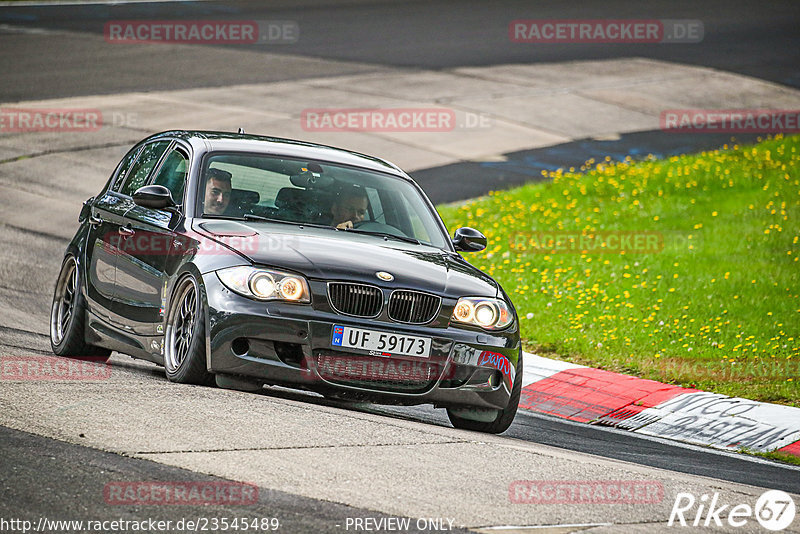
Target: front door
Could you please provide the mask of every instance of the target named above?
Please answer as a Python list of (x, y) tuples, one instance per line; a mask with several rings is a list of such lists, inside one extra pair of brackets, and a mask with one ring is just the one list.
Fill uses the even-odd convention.
[(133, 204), (125, 215), (122, 229), (126, 234), (121, 246), (117, 263), (114, 311), (135, 336), (156, 336), (161, 334), (165, 310), (167, 284), (171, 273), (169, 268), (184, 251), (175, 230), (182, 218), (183, 193), (185, 186), (189, 159), (185, 149), (175, 147), (167, 153), (150, 183), (166, 186), (170, 190), (177, 207), (164, 210), (151, 209)]

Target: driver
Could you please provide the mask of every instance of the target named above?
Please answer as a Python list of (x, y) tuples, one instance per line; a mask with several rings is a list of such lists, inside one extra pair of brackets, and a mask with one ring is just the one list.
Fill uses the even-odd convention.
[(353, 186), (340, 191), (336, 196), (330, 211), (332, 216), (332, 220), (331, 225), (341, 229), (353, 228), (356, 223), (362, 222), (367, 212), (368, 200), (365, 190), (361, 187)]
[(215, 215), (224, 215), (230, 201), (232, 188), (231, 183), (232, 174), (230, 172), (220, 169), (213, 168), (208, 170), (204, 200), (204, 213)]

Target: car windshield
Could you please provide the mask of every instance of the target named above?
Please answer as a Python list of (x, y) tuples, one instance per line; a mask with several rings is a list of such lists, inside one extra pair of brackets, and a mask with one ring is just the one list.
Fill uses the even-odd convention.
[(234, 219), (266, 220), (329, 227), (361, 234), (374, 234), (381, 237), (431, 245), (440, 248), (447, 248), (447, 237), (422, 196), (415, 187), (403, 179), (380, 173), (322, 162), (297, 160), (268, 155), (233, 153), (213, 153), (204, 159), (199, 192), (198, 215)]

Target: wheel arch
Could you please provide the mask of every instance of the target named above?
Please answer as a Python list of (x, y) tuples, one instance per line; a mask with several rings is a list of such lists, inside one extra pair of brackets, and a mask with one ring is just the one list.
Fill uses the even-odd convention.
[(76, 263), (81, 280), (81, 290), (85, 298), (88, 296), (86, 292), (88, 281), (88, 274), (86, 252), (86, 247), (89, 231), (88, 225), (83, 222), (81, 226), (65, 249), (61, 262), (62, 266), (67, 257), (71, 255), (75, 258)]
[(202, 273), (194, 263), (188, 262), (183, 264), (180, 268), (171, 278), (166, 291), (167, 299), (166, 297), (163, 330), (163, 339), (166, 344), (167, 322), (170, 310), (176, 297), (177, 291), (184, 280), (190, 277), (194, 279), (198, 288), (198, 298), (201, 308), (201, 316), (205, 326), (204, 331), (204, 342), (206, 366), (207, 371), (211, 371), (211, 350), (209, 320), (210, 316), (208, 304), (207, 292), (205, 286)]

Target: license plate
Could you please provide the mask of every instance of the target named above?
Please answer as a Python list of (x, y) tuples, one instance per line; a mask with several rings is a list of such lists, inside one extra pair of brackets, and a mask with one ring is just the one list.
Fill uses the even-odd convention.
[(365, 350), (382, 353), (380, 355), (402, 355), (428, 358), (430, 356), (431, 338), (397, 334), (371, 330), (334, 325), (332, 340), (332, 346)]

